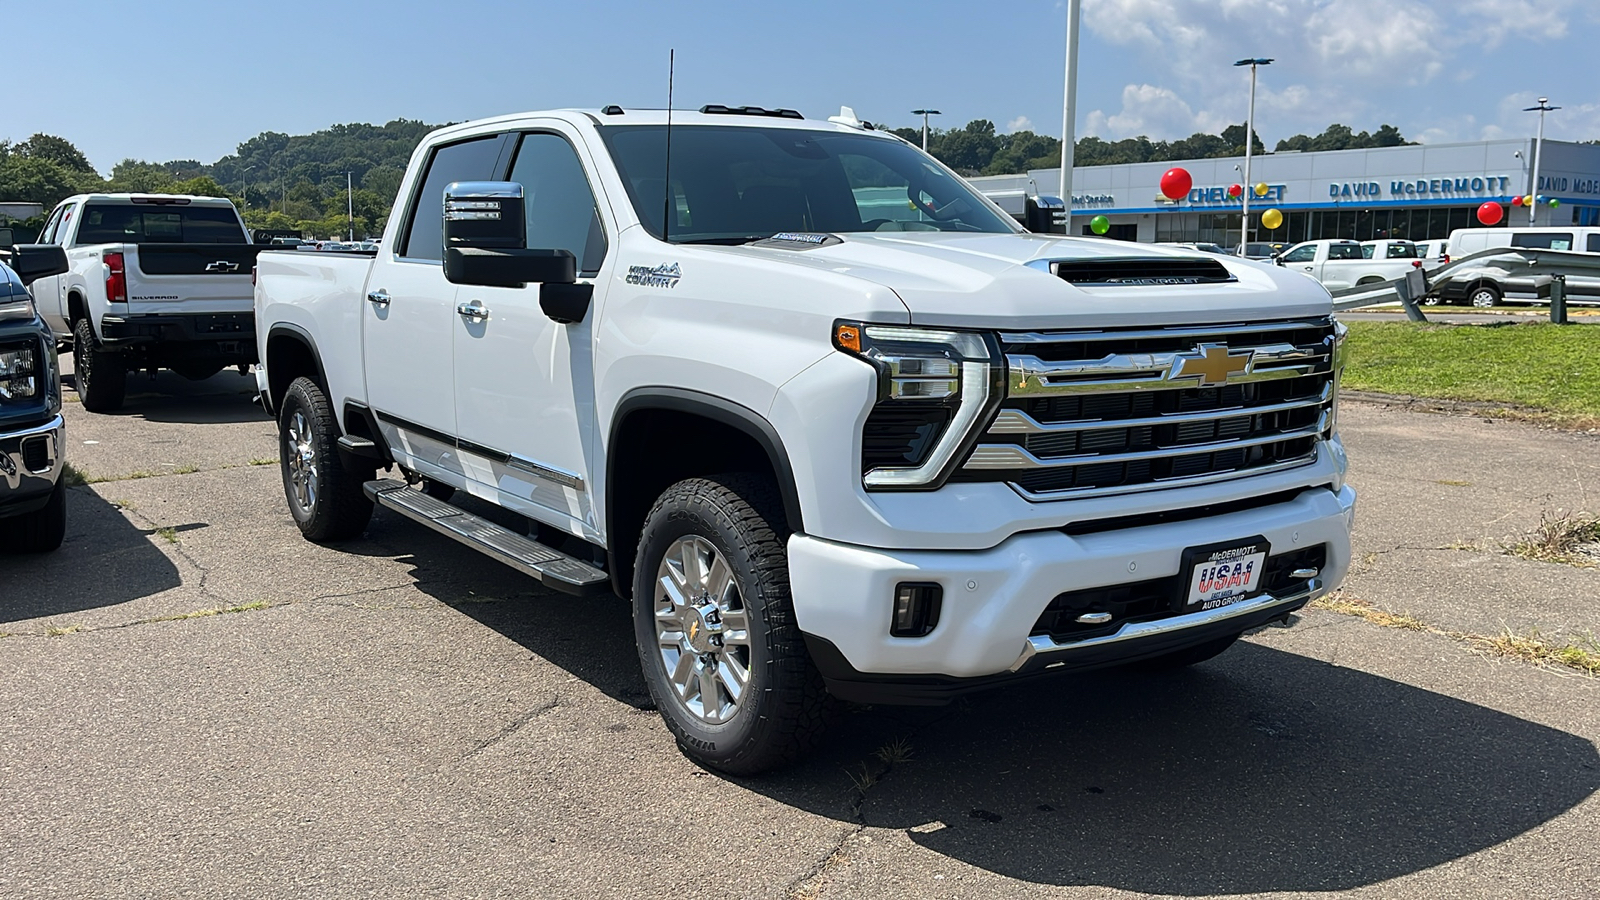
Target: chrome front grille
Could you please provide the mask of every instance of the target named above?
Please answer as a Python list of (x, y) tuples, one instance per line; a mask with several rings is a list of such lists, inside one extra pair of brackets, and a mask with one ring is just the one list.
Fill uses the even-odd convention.
[(1004, 480), (1031, 498), (1056, 499), (1150, 490), (1221, 480), (1306, 465), (1315, 459), (1318, 439), (1330, 429), (1334, 391), (1335, 324), (1326, 319), (1198, 327), (1002, 335), (1008, 370), (1008, 395), (999, 413), (964, 463), (963, 480)]

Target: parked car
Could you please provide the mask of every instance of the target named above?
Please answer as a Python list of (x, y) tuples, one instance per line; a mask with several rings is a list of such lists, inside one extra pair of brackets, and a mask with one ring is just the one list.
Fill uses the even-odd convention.
[(62, 201), (50, 215), (39, 241), (65, 248), (71, 269), (66, 273), (43, 278), (32, 287), (39, 311), (59, 341), (73, 344), (76, 388), (86, 411), (111, 412), (122, 406), (128, 372), (166, 368), (193, 380), (205, 379), (231, 365), (245, 366), (255, 362), (251, 272), (261, 246), (249, 243), (242, 221), (230, 201), (218, 197), (124, 194), (81, 194)]
[(1363, 259), (1403, 259), (1410, 260), (1421, 258), (1417, 247), (1414, 242), (1408, 240), (1392, 239), (1384, 239), (1361, 242), (1362, 255)]
[(67, 271), (67, 259), (59, 247), (35, 245), (9, 246), (10, 264), (0, 263), (0, 550), (43, 553), (57, 549), (64, 539), (66, 523), (66, 487), (62, 479), (66, 447), (61, 388), (55, 342), (46, 324), (38, 317), (27, 288), (42, 278)]
[(1322, 239), (1297, 244), (1276, 258), (1278, 265), (1304, 273), (1319, 281), (1330, 290), (1339, 290), (1358, 285), (1384, 282), (1400, 278), (1419, 261), (1414, 257), (1415, 249), (1405, 242), (1413, 256), (1409, 258), (1366, 258), (1362, 244), (1352, 240)]
[[(1348, 567), (1354, 500), (1333, 412), (1343, 336), (1323, 287), (1274, 268), (1184, 250), (1029, 234), (952, 170), (893, 134), (745, 106), (674, 113), (668, 159), (664, 112), (620, 109), (528, 113), (443, 128), (415, 149), (377, 255), (261, 253), (257, 289), (260, 398), (278, 420), (282, 479), (290, 514), (306, 538), (325, 543), (361, 534), (376, 504), (568, 593), (631, 598), (643, 679), (682, 750), (706, 765), (737, 773), (771, 769), (815, 745), (834, 700), (932, 704), (1029, 676), (1124, 665), (1156, 669), (1190, 665), (1225, 651), (1245, 630), (1278, 620), (1339, 584)], [(459, 491), (500, 508), (495, 522), (448, 501)], [(886, 185), (899, 185), (899, 204), (880, 203)]]
[(1249, 259), (1260, 260), (1269, 260), (1282, 252), (1289, 247), (1289, 244), (1280, 242), (1248, 242), (1242, 245), (1243, 252), (1239, 254)]
[(1415, 242), (1418, 255), (1423, 261), (1423, 268), (1430, 272), (1449, 263), (1451, 259), (1449, 252), (1449, 239), (1431, 239)]

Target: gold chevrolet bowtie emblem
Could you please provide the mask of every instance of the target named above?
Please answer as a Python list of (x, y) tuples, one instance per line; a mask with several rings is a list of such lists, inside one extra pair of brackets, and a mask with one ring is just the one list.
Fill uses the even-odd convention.
[(1244, 374), (1250, 370), (1253, 350), (1230, 350), (1226, 344), (1206, 343), (1198, 346), (1194, 352), (1179, 354), (1175, 357), (1168, 376), (1169, 380), (1197, 378), (1199, 386), (1215, 386), (1224, 384), (1234, 376)]

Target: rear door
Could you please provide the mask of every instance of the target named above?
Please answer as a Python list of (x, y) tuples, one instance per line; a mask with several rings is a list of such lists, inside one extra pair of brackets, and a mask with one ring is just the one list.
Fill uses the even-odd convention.
[(457, 287), (445, 279), (442, 266), (442, 215), (444, 187), (452, 182), (490, 180), (497, 174), (505, 135), (495, 134), (434, 147), (405, 211), (406, 219), (393, 247), (385, 247), (374, 261), (362, 301), (363, 362), (368, 400), (395, 455), (403, 465), (434, 478), (444, 471), (462, 475), (455, 447), (456, 424), (452, 340), (457, 317), (454, 302)]
[[(591, 317), (568, 326), (546, 317), (539, 305), (540, 285), (530, 284), (520, 289), (460, 285), (456, 292), (457, 313), (453, 322), (455, 404), (461, 455), (472, 493), (587, 538), (596, 536), (590, 490), (594, 413)], [(564, 123), (551, 122), (547, 130), (520, 135), (508, 180), (523, 184), (528, 248), (570, 250), (578, 261), (580, 282), (597, 278), (607, 260), (607, 239), (596, 191), (586, 173), (581, 140)]]

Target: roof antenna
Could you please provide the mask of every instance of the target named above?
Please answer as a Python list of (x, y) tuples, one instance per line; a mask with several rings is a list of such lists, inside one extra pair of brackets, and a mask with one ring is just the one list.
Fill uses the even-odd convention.
[(669, 84), (665, 144), (664, 203), (662, 230), (662, 240), (670, 244), (669, 223), (672, 216), (674, 206), (670, 178), (670, 155), (672, 112), (673, 86), (675, 63), (675, 48), (670, 48), (669, 53)]

